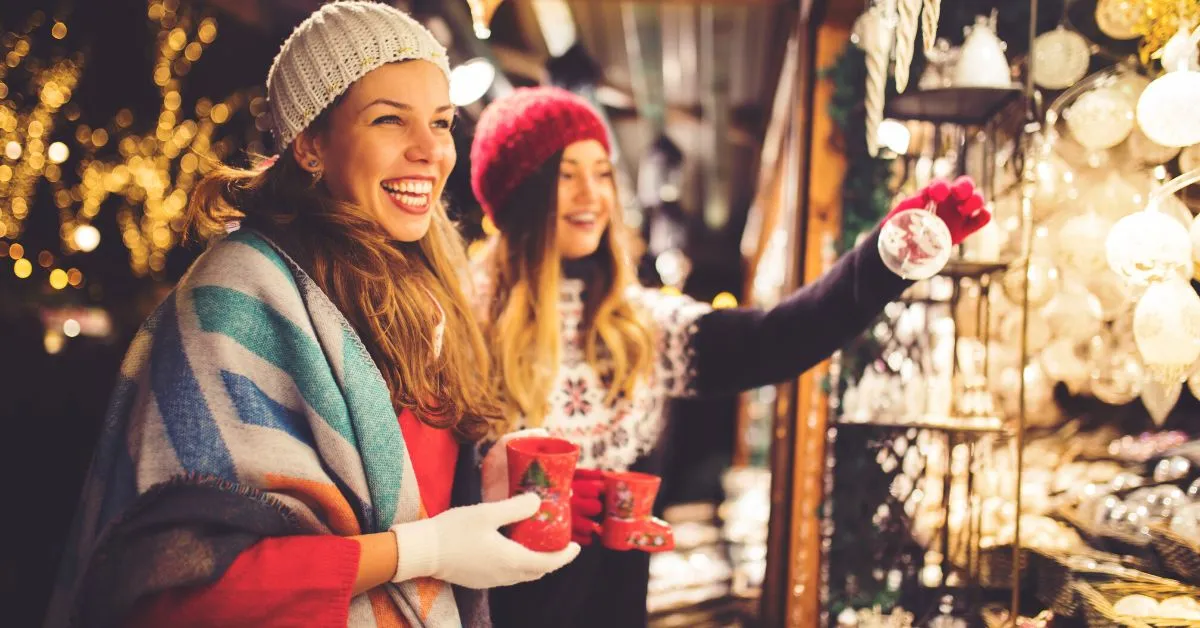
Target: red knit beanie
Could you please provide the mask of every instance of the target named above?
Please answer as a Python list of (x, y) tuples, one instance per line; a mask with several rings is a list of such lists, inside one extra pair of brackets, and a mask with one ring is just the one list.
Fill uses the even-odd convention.
[(490, 104), (483, 112), (477, 124), (471, 151), (471, 174), (473, 190), (485, 213), (495, 219), (495, 213), (503, 207), (513, 191), (551, 157), (575, 142), (592, 139), (601, 143), (606, 151), (611, 152), (607, 130), (601, 118), (586, 100), (566, 90), (550, 87), (518, 88)]

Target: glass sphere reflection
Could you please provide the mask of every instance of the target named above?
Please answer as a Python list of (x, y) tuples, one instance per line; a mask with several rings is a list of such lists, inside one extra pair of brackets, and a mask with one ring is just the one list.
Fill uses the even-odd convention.
[(948, 228), (943, 220), (930, 210), (917, 208), (898, 212), (884, 223), (878, 241), (879, 254), (887, 267), (901, 277), (912, 280), (928, 279), (939, 273), (949, 261), (952, 247), (952, 239)]
[(1101, 0), (1096, 4), (1095, 15), (1097, 25), (1104, 34), (1115, 39), (1122, 40), (1135, 39), (1139, 36), (1134, 29), (1140, 16), (1139, 7), (1140, 3), (1135, 0)]
[(1155, 281), (1191, 276), (1191, 241), (1187, 230), (1175, 219), (1163, 213), (1155, 211), (1141, 211), (1119, 219), (1110, 231), (1106, 243), (1106, 256), (1112, 270), (1127, 281), (1137, 285), (1145, 285)]
[(1137, 399), (1141, 393), (1144, 374), (1140, 363), (1136, 356), (1122, 352), (1115, 352), (1102, 359), (1100, 363), (1093, 371), (1090, 389), (1097, 400), (1110, 405), (1124, 405)]
[[(1108, 87), (1101, 87), (1084, 94), (1077, 99), (1064, 114), (1067, 126), (1075, 140), (1088, 149), (1101, 150), (1113, 147), (1124, 141), (1130, 134), (1134, 126), (1134, 110), (1133, 103), (1121, 93)], [(1147, 131), (1152, 140), (1161, 142)]]
[(1200, 356), (1200, 298), (1187, 282), (1179, 279), (1152, 284), (1136, 306), (1134, 314), (1134, 340), (1145, 364), (1151, 372), (1170, 380), (1182, 382), (1183, 376)]
[(1200, 142), (1200, 109), (1194, 105), (1200, 100), (1200, 72), (1190, 71), (1171, 71), (1157, 78), (1143, 91), (1136, 104), (1136, 120), (1148, 139), (1162, 146), (1186, 147)]
[(1048, 89), (1060, 90), (1071, 86), (1086, 75), (1090, 59), (1090, 53), (1087, 42), (1083, 37), (1076, 33), (1060, 26), (1037, 37), (1034, 41), (1032, 49), (1034, 74), (1033, 79), (1039, 85)]

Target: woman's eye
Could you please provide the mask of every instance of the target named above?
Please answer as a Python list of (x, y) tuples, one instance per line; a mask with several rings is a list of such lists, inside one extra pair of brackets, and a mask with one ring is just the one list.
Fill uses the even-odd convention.
[(452, 130), (454, 126), (454, 121), (450, 119), (443, 120), (438, 120), (433, 123), (434, 127), (439, 129), (446, 130)]
[(387, 116), (382, 116), (374, 120), (372, 124), (374, 125), (393, 124), (402, 124), (402, 120), (398, 116), (392, 115), (385, 115)]
[(598, 175), (601, 178), (612, 178), (614, 174), (613, 171), (606, 171), (608, 172), (603, 172)]
[(571, 181), (574, 177), (574, 173), (560, 172), (560, 179), (564, 181)]

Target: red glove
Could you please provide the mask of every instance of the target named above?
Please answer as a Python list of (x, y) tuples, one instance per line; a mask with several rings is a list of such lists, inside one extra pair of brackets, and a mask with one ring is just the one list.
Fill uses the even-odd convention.
[(955, 180), (953, 184), (948, 184), (942, 180), (934, 180), (916, 195), (903, 200), (886, 216), (885, 221), (898, 212), (909, 209), (926, 207), (931, 201), (937, 204), (936, 213), (946, 224), (950, 232), (953, 244), (958, 245), (968, 236), (985, 226), (991, 219), (992, 215), (985, 205), (983, 197), (976, 191), (974, 183), (970, 177), (962, 176)]
[(602, 526), (593, 518), (600, 515), (604, 509), (601, 497), (604, 491), (604, 477), (603, 472), (597, 470), (583, 469), (577, 469), (572, 481), (571, 505), (572, 521), (572, 540), (582, 546), (591, 545), (594, 535), (599, 535)]

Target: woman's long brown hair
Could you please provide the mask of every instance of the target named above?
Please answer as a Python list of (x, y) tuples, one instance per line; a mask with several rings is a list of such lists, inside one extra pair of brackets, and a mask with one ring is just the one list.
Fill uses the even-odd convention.
[[(351, 323), (368, 348), (389, 387), (395, 409), (408, 408), (424, 423), (439, 428), (451, 428), (462, 442), (481, 439), (502, 421), (502, 407), (494, 392), (487, 347), (463, 290), (468, 274), (463, 242), (439, 203), (433, 210), (429, 232), (419, 241), (407, 244), (392, 241), (374, 217), (355, 205), (334, 200), (322, 183), (313, 184), (313, 177), (296, 163), (290, 150), (285, 150), (274, 165), (264, 171), (218, 166), (195, 188), (188, 208), (191, 232), (206, 236), (223, 233), (226, 222), (240, 220), (245, 228), (259, 226), (268, 232), (285, 230), (311, 258), (314, 280)], [(437, 303), (445, 312), (445, 340), (440, 354), (435, 357), (434, 332), (439, 317)], [(306, 133), (327, 133), (330, 108), (310, 126)]]
[[(484, 261), (491, 291), (486, 300), (485, 322), (503, 401), (510, 416), (523, 415), (528, 425), (537, 426), (544, 420), (558, 365), (561, 338), (558, 305), (561, 260), (556, 247), (557, 189), (562, 156), (559, 152), (515, 190), (505, 206), (495, 213), (499, 234), (494, 237)], [(640, 378), (650, 374), (653, 349), (651, 328), (626, 297), (626, 290), (636, 285), (636, 275), (628, 258), (633, 246), (616, 210), (595, 254), (598, 262), (595, 275), (587, 279), (584, 323), (585, 357), (592, 366), (610, 368), (611, 382), (607, 402), (622, 394), (631, 395)]]

